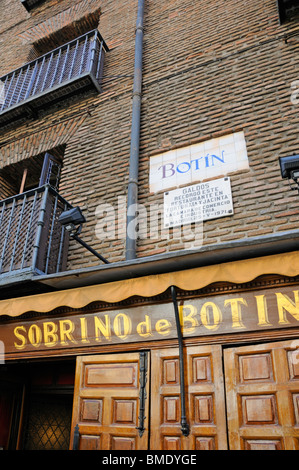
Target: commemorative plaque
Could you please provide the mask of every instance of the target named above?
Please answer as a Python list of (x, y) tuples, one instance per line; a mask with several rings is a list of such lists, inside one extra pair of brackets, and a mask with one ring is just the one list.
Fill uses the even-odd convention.
[(229, 177), (219, 179), (205, 182), (167, 192), (164, 193), (164, 227), (172, 227), (233, 215), (233, 206), (230, 182)]

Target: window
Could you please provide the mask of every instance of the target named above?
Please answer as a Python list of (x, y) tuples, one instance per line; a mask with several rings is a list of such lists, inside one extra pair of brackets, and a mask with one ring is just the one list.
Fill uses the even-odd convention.
[(9, 278), (21, 275), (23, 279), (29, 279), (37, 273), (49, 274), (66, 270), (68, 235), (58, 220), (62, 212), (73, 207), (57, 192), (62, 164), (62, 153), (57, 150), (26, 159), (4, 168), (0, 171), (0, 190), (1, 194), (0, 207), (0, 274), (2, 284), (11, 282)]
[(280, 23), (281, 24), (292, 21), (298, 20), (299, 18), (299, 5), (298, 0), (277, 0), (278, 6), (279, 15)]
[(43, 0), (20, 0), (25, 9), (29, 12), (32, 8), (34, 8), (37, 4), (42, 3)]
[(59, 183), (62, 164), (62, 149), (54, 149), (54, 151), (43, 154), (23, 160), (17, 163), (3, 168), (0, 172), (0, 200), (7, 198), (44, 185), (49, 184), (57, 191), (59, 188)]
[(38, 362), (30, 364), (6, 364), (0, 367), (0, 450), (68, 450), (70, 437), (75, 371), (75, 362), (71, 360), (42, 363)]

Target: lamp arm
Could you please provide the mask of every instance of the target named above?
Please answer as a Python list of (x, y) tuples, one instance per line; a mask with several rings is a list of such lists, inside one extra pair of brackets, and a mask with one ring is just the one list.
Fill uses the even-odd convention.
[(107, 260), (96, 251), (83, 241), (77, 234), (77, 232), (75, 233), (70, 233), (71, 238), (75, 239), (75, 240), (97, 257), (102, 260), (105, 264), (110, 264), (108, 260)]

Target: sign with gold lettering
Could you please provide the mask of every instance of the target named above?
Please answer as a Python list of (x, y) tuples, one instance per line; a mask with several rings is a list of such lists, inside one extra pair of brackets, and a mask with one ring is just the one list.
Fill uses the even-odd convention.
[[(9, 323), (0, 325), (0, 339), (4, 344), (6, 353), (34, 351), (41, 351), (65, 348), (79, 348), (97, 345), (177, 338), (173, 304), (167, 303), (119, 309), (87, 314), (79, 313), (61, 318), (47, 318)], [(242, 293), (211, 296), (188, 300), (179, 301), (179, 309), (181, 326), (184, 337), (204, 336), (208, 335), (247, 331), (253, 331), (299, 326), (299, 289), (287, 287), (277, 290), (272, 288), (267, 290)]]

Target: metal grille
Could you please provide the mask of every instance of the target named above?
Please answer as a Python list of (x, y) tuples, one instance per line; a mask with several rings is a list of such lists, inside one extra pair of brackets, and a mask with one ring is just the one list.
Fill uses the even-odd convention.
[(0, 202), (0, 274), (27, 270), (25, 269), (35, 270), (47, 274), (58, 272), (64, 269), (67, 247), (67, 235), (64, 229), (58, 221), (60, 214), (72, 207), (48, 184), (38, 188), (10, 198)]
[[(46, 54), (1, 78), (0, 81), (0, 114), (4, 111), (33, 99), (74, 82), (80, 78), (89, 75), (93, 77), (95, 81), (93, 83), (100, 86), (101, 71), (103, 67), (104, 47), (104, 42), (97, 30), (94, 30)], [(53, 95), (55, 99), (59, 94)]]
[(34, 396), (33, 394), (30, 403), (27, 428), (25, 434), (24, 450), (68, 450), (69, 444), (71, 424), (72, 406), (71, 397)]

